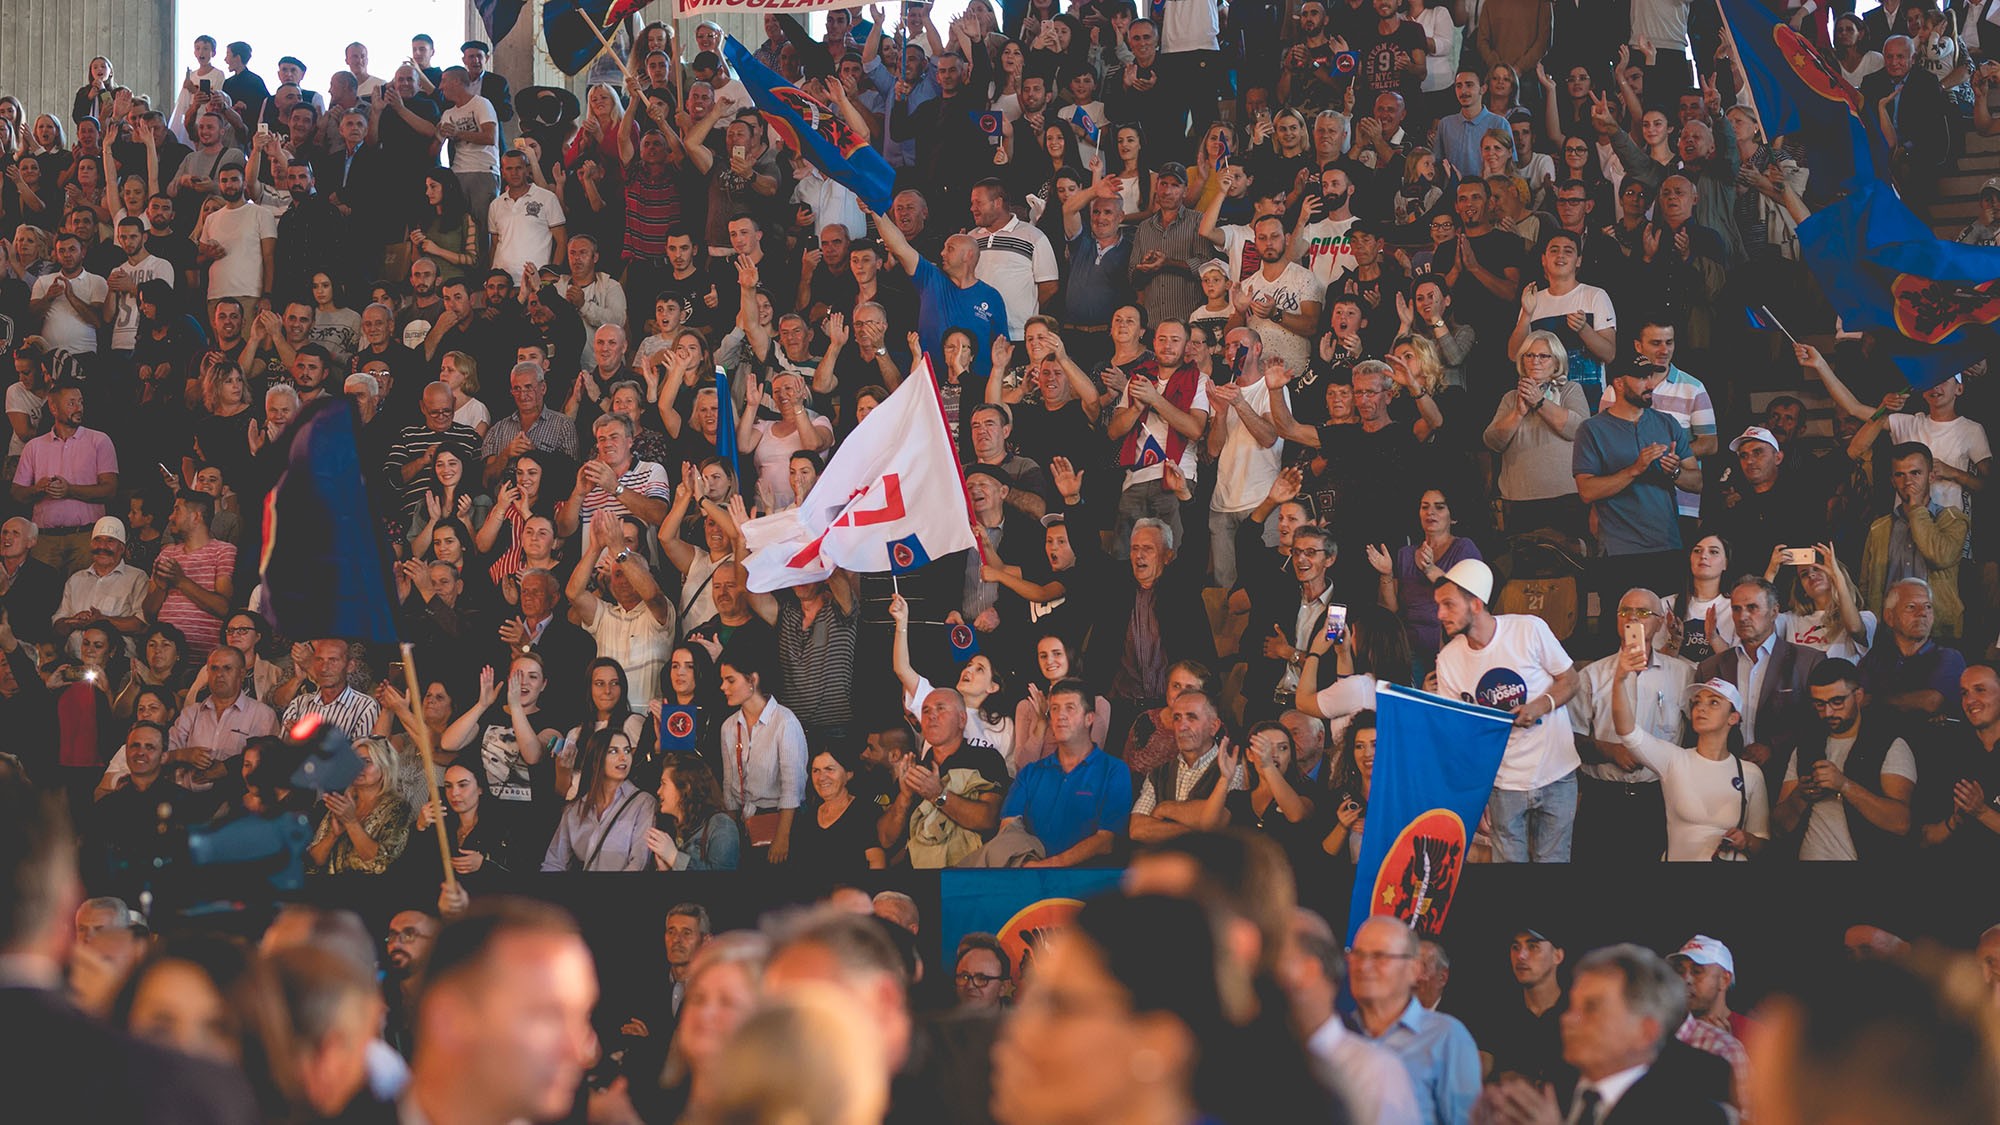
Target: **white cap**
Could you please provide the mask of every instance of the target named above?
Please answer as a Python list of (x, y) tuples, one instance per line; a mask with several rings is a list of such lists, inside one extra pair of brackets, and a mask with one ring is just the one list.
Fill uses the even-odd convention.
[(1774, 435), (1766, 428), (1754, 425), (1749, 427), (1739, 436), (1730, 442), (1729, 448), (1732, 453), (1738, 452), (1745, 442), (1754, 440), (1763, 442), (1771, 446), (1775, 450), (1781, 449), (1782, 445)]
[(1439, 581), (1447, 581), (1459, 587), (1482, 603), (1490, 603), (1494, 582), (1491, 568), (1481, 560), (1467, 558), (1453, 565)]
[(107, 515), (99, 518), (95, 523), (91, 533), (92, 538), (104, 537), (114, 539), (122, 543), (127, 543), (127, 534), (123, 522), (116, 517)]
[(1676, 958), (1685, 958), (1697, 964), (1720, 966), (1734, 977), (1735, 973), (1732, 953), (1723, 943), (1711, 937), (1698, 934), (1691, 938), (1677, 951), (1669, 956), (1669, 960)]
[(1743, 710), (1743, 699), (1736, 686), (1724, 679), (1717, 677), (1695, 685), (1690, 693), (1690, 703), (1694, 693), (1705, 691), (1712, 693), (1724, 699), (1740, 714)]

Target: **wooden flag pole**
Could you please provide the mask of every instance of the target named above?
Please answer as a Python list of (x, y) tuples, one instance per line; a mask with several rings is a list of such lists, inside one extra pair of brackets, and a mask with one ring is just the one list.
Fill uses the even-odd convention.
[(402, 641), (400, 647), (414, 723), (411, 732), (420, 752), (426, 777), (434, 823), (441, 853), (445, 883), (449, 887), (456, 887), (455, 870), (452, 865), (452, 848), (445, 824), (445, 811), (439, 790), (440, 777), (435, 770), (429, 730), (422, 717), (422, 692), (414, 661), (412, 644)]
[(593, 18), (580, 7), (578, 11), (579, 18), (583, 20), (600, 43), (600, 49), (582, 69), (587, 70), (597, 57), (608, 54), (630, 81), (638, 82), (638, 77), (625, 61), (620, 59), (613, 47), (611, 41)]

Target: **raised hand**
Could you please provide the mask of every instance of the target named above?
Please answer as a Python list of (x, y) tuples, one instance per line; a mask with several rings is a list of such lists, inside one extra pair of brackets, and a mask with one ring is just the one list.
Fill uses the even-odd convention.
[(1386, 545), (1374, 544), (1368, 544), (1365, 548), (1367, 559), (1371, 566), (1382, 576), (1393, 576), (1394, 558)]

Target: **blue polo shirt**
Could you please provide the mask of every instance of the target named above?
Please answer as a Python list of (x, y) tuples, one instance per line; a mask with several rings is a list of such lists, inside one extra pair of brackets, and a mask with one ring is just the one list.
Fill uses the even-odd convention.
[[(1681, 547), (1674, 481), (1656, 464), (1624, 490), (1596, 503), (1601, 541), (1608, 556), (1664, 552)], [(1684, 459), (1691, 455), (1691, 444), (1686, 430), (1671, 416), (1647, 407), (1634, 422), (1628, 422), (1607, 411), (1584, 420), (1573, 445), (1572, 470), (1575, 474), (1610, 475), (1630, 467), (1646, 445), (1662, 444)]]
[(1072, 848), (1102, 829), (1122, 835), (1127, 827), (1134, 798), (1130, 771), (1123, 762), (1094, 747), (1072, 771), (1064, 772), (1056, 753), (1037, 760), (1020, 769), (1002, 807), (1001, 818), (1022, 817), (1025, 828), (1043, 842), (1045, 853), (1051, 856)]
[(917, 268), (912, 277), (919, 304), (918, 331), (926, 353), (940, 355), (944, 334), (952, 328), (965, 328), (974, 334), (972, 374), (982, 395), (991, 364), (991, 344), (996, 336), (1005, 334), (1008, 322), (1004, 299), (996, 289), (984, 282), (961, 288), (930, 260), (919, 256)]

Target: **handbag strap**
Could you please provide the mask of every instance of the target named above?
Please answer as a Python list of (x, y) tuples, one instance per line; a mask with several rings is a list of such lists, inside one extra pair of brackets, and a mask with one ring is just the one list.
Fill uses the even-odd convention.
[(637, 798), (643, 795), (643, 791), (635, 789), (606, 821), (600, 832), (597, 842), (584, 865), (584, 870), (589, 870), (594, 864), (606, 843), (610, 833), (625, 812)]

